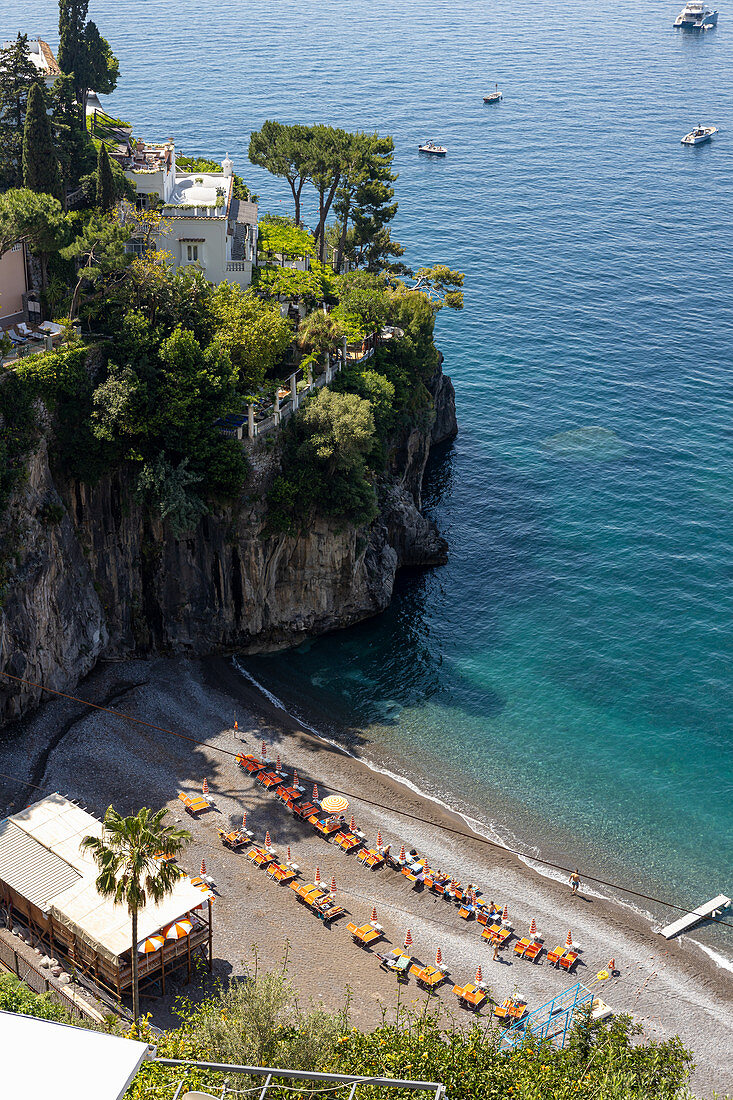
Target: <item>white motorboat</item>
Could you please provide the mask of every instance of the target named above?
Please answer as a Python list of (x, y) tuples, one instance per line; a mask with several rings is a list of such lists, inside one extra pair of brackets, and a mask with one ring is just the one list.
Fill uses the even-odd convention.
[(485, 104), (492, 103), (496, 103), (502, 100), (503, 97), (501, 92), (498, 89), (498, 82), (495, 86), (495, 92), (483, 96), (483, 101)]
[(702, 144), (710, 140), (713, 135), (719, 132), (718, 128), (713, 126), (704, 127), (698, 126), (681, 139), (681, 143), (687, 145), (697, 145)]
[(690, 0), (674, 22), (674, 27), (678, 29), (700, 31), (704, 31), (715, 26), (718, 20), (718, 11), (709, 8), (699, 0)]
[(419, 146), (419, 152), (422, 153), (434, 156), (443, 157), (447, 155), (447, 148), (437, 144), (432, 141), (428, 141)]

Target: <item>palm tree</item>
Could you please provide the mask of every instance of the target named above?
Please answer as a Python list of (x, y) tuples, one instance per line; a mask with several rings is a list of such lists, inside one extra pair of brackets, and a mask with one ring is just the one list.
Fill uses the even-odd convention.
[(132, 985), (134, 1022), (138, 1023), (139, 1013), (138, 961), (138, 912), (150, 899), (157, 905), (173, 890), (175, 883), (184, 873), (172, 862), (155, 860), (156, 855), (177, 856), (193, 838), (187, 830), (175, 829), (165, 824), (164, 820), (168, 812), (165, 808), (155, 813), (144, 807), (135, 816), (123, 817), (109, 805), (104, 817), (102, 837), (88, 836), (82, 841), (81, 849), (90, 851), (100, 871), (95, 884), (101, 896), (113, 898), (115, 904), (127, 904), (132, 923)]
[(328, 352), (338, 347), (344, 335), (344, 330), (337, 319), (321, 310), (316, 310), (303, 319), (298, 329), (297, 342), (300, 348), (310, 352), (313, 357), (317, 359), (323, 357), (324, 361)]

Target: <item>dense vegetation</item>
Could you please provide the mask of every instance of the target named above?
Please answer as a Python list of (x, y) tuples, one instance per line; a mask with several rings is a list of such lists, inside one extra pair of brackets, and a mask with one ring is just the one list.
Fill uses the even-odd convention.
[[(422, 1010), (408, 1011), (398, 1005), (373, 1032), (363, 1032), (350, 1024), (348, 1003), (338, 1014), (301, 1004), (283, 973), (257, 974), (256, 967), (247, 979), (228, 983), (199, 1003), (180, 1003), (181, 1026), (159, 1035), (150, 1034), (144, 1025), (138, 1034), (154, 1043), (159, 1057), (244, 1064), (442, 1082), (451, 1100), (576, 1100), (582, 1096), (598, 1100), (683, 1100), (692, 1057), (676, 1038), (661, 1042), (639, 1042), (639, 1029), (625, 1016), (606, 1024), (579, 1022), (564, 1051), (531, 1042), (511, 1054), (500, 1048), (501, 1030), (480, 1019), (467, 1029), (456, 1028), (451, 1018), (438, 1016), (426, 1000)], [(187, 1090), (199, 1089), (218, 1095), (225, 1078), (196, 1068), (181, 1070), (145, 1062), (129, 1091), (130, 1100), (168, 1100), (183, 1078)], [(0, 1009), (55, 1019), (64, 1019), (63, 1010), (26, 990), (12, 976), (0, 977)], [(258, 1079), (229, 1076), (230, 1088), (253, 1089)], [(383, 1100), (384, 1093), (364, 1086), (357, 1094), (364, 1100)], [(408, 1100), (415, 1093), (395, 1091), (395, 1100)]]

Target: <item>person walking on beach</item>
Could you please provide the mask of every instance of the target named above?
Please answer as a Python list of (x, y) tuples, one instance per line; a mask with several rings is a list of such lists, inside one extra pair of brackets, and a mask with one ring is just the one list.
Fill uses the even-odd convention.
[(571, 887), (571, 891), (573, 894), (577, 894), (579, 887), (580, 883), (579, 870), (576, 868), (574, 872), (570, 875), (569, 879), (569, 883)]
[(492, 960), (495, 961), (499, 959), (499, 953), (501, 945), (499, 941), (494, 942), (494, 948), (493, 953)]

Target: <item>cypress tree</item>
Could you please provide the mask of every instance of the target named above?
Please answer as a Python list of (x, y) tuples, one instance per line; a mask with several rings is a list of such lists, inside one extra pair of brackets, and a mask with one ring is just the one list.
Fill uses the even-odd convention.
[(115, 202), (115, 192), (113, 176), (109, 157), (105, 146), (102, 142), (99, 147), (96, 174), (96, 205), (104, 212), (109, 211)]
[(47, 103), (44, 89), (38, 84), (34, 84), (29, 91), (23, 134), (22, 153), (23, 184), (26, 188), (35, 192), (49, 194), (61, 200), (61, 180), (59, 164), (56, 155), (49, 117), (47, 113)]
[(22, 186), (22, 150), (23, 124), (29, 92), (34, 85), (42, 84), (42, 79), (32, 62), (28, 53), (28, 36), (19, 34), (16, 39), (0, 50), (0, 189)]

